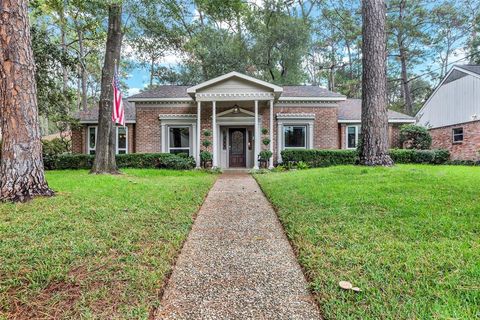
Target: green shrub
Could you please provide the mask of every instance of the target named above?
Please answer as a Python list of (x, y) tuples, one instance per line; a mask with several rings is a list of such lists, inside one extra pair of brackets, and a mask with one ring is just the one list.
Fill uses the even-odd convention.
[(287, 168), (283, 165), (278, 165), (272, 169), (270, 170), (273, 172), (283, 172), (287, 170)]
[(205, 161), (211, 161), (213, 158), (213, 156), (211, 152), (207, 151), (201, 151), (200, 154), (200, 158), (202, 162)]
[(446, 150), (441, 149), (431, 150), (425, 150), (403, 149), (393, 149), (389, 151), (389, 155), (395, 163), (408, 163), (431, 164), (445, 164), (449, 159), (450, 153)]
[[(195, 161), (193, 157), (176, 155), (167, 153), (154, 153), (152, 154), (126, 154), (116, 155), (116, 160), (118, 168), (157, 168), (183, 170), (193, 169), (195, 166)], [(80, 154), (62, 154), (57, 159), (54, 169), (91, 169), (94, 159), (94, 155)]]
[(69, 140), (65, 140), (58, 138), (56, 138), (49, 141), (45, 140), (42, 140), (42, 152), (44, 164), (45, 169), (49, 170), (50, 169), (54, 169), (57, 160), (60, 155), (71, 151), (71, 144)]
[(412, 149), (425, 150), (430, 148), (432, 141), (432, 139), (427, 129), (421, 126), (411, 124), (407, 124), (400, 127), (400, 141), (403, 147), (407, 149)]
[(286, 149), (281, 152), (282, 158), (284, 163), (288, 164), (292, 162), (297, 163), (301, 161), (308, 164), (311, 167), (322, 167), (334, 165), (339, 165), (356, 164), (358, 156), (356, 150), (337, 150), (303, 149), (299, 150), (293, 149)]
[[(358, 161), (358, 153), (354, 150), (321, 150), (317, 149), (301, 150), (288, 149), (281, 152), (282, 157), (284, 164), (288, 167), (294, 167), (296, 163), (303, 162), (312, 167), (321, 167), (335, 165), (341, 165), (356, 164)], [(436, 150), (393, 149), (388, 152), (395, 163), (417, 163), (440, 164), (445, 164), (449, 159), (449, 151), (440, 149)]]
[(269, 150), (263, 150), (259, 152), (259, 155), (260, 159), (267, 161), (270, 159), (273, 153)]
[(476, 166), (480, 165), (480, 161), (470, 160), (451, 160), (446, 163), (446, 164), (451, 165), (457, 165), (472, 166)]
[(308, 169), (310, 168), (308, 164), (308, 163), (301, 161), (300, 161), (296, 164), (296, 168), (299, 170), (303, 170)]
[(269, 138), (264, 138), (262, 141), (262, 143), (266, 146), (268, 146), (270, 143), (271, 142)]
[(93, 155), (83, 154), (63, 154), (58, 156), (55, 165), (53, 169), (57, 169), (61, 170), (68, 169), (89, 169), (93, 166), (94, 157)]
[(207, 151), (201, 151), (200, 154), (200, 158), (202, 166), (205, 170), (211, 163), (212, 165), (213, 155), (211, 152)]

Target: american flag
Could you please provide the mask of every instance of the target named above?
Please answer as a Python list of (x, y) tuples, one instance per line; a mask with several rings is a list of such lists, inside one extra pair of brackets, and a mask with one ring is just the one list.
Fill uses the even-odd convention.
[(125, 126), (125, 119), (123, 103), (122, 98), (122, 94), (120, 90), (120, 86), (117, 69), (116, 64), (113, 79), (112, 85), (113, 87), (113, 104), (112, 121), (123, 126)]

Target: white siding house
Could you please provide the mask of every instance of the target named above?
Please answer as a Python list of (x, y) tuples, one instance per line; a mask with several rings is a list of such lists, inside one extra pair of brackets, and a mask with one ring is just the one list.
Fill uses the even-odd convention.
[(463, 160), (480, 161), (480, 65), (457, 65), (452, 68), (432, 94), (418, 113), (416, 117), (418, 124), (427, 127), (432, 137), (432, 148), (444, 149), (449, 150), (450, 154), (452, 160)]
[(422, 108), (417, 114), (417, 123), (430, 129), (448, 126), (478, 120), (480, 120), (480, 66), (469, 66), (454, 66), (426, 102)]

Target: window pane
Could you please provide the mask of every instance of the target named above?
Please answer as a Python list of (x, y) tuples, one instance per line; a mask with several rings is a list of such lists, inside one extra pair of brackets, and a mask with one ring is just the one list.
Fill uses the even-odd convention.
[(356, 127), (347, 127), (347, 148), (356, 148)]
[[(127, 147), (127, 143), (126, 128), (122, 127), (118, 127), (118, 149), (126, 149)], [(119, 152), (120, 154), (120, 151)]]
[(456, 128), (454, 129), (453, 130), (453, 141), (455, 142), (459, 142), (463, 141), (463, 128)]
[(189, 128), (170, 128), (170, 148), (189, 148), (190, 141), (189, 136)]
[(284, 136), (285, 148), (291, 147), (292, 148), (298, 147), (299, 148), (304, 148), (306, 147), (305, 143), (306, 139), (305, 140), (306, 134), (306, 127), (304, 126), (285, 126), (284, 129)]
[(89, 130), (89, 148), (91, 149), (95, 149), (96, 141), (96, 132), (95, 127), (90, 127)]

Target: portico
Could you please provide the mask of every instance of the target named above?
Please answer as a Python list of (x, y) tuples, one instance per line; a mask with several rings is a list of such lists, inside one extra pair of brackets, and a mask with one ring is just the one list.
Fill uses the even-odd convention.
[[(284, 90), (280, 87), (239, 73), (233, 72), (210, 80), (193, 87), (188, 88), (187, 92), (196, 102), (197, 111), (196, 136), (196, 145), (202, 147), (202, 130), (209, 129), (204, 127), (207, 119), (202, 119), (202, 109), (211, 107), (212, 153), (212, 166), (225, 168), (241, 166), (243, 164), (247, 167), (259, 168), (258, 157), (262, 147), (261, 131), (265, 115), (268, 120), (268, 138), (270, 142), (268, 147), (272, 154), (268, 165), (273, 168), (274, 127), (273, 123), (274, 111), (274, 102)], [(201, 147), (197, 147), (195, 155), (197, 167), (201, 165), (200, 155)], [(266, 113), (259, 109), (269, 109)], [(218, 112), (219, 106), (224, 111)]]

